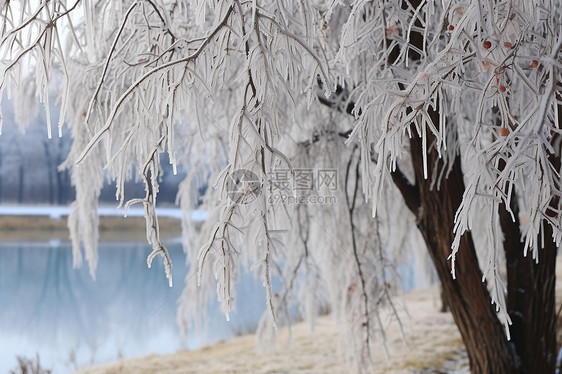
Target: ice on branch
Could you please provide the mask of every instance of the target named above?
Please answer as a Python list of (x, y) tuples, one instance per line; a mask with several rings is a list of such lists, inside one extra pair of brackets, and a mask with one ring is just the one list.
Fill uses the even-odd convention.
[[(166, 152), (174, 173), (182, 170), (188, 175), (179, 187), (178, 201), (184, 213), (183, 228), (184, 249), (190, 264), (178, 318), (184, 333), (193, 326), (198, 329), (211, 299), (218, 299), (228, 319), (236, 306), (236, 281), (240, 271), (252, 271), (265, 287), (265, 312), (258, 335), (264, 341), (273, 339), (277, 327), (288, 325), (299, 315), (313, 321), (321, 312), (332, 311), (346, 340), (346, 353), (360, 371), (370, 372), (372, 343), (378, 336), (384, 341), (385, 322), (380, 306), (388, 306), (393, 318), (399, 314), (397, 267), (408, 260), (407, 251), (413, 251), (417, 260), (431, 252), (444, 282), (456, 276), (463, 250), (476, 253), (480, 260), (470, 268), (487, 283), (483, 297), (494, 304), (493, 320), (503, 338), (509, 335), (510, 312), (506, 307), (503, 257), (507, 240), (501, 224), (511, 224), (510, 242), (523, 243), (520, 252), (538, 260), (547, 248), (562, 241), (561, 115), (562, 95), (562, 36), (559, 0), (469, 1), (334, 1), (102, 0), (0, 1), (0, 91), (14, 102), (18, 121), (23, 122), (36, 114), (35, 105), (48, 114), (60, 106), (58, 133), (65, 124), (72, 129), (73, 147), (63, 167), (71, 168), (77, 197), (69, 220), (75, 267), (86, 258), (93, 276), (97, 265), (98, 200), (104, 181), (114, 183), (117, 205), (144, 204), (147, 242), (152, 246), (147, 265), (160, 255), (171, 287), (172, 261), (162, 241), (155, 209), (162, 172), (160, 156)], [(143, 181), (146, 194), (126, 201), (125, 181)], [(196, 229), (188, 214), (194, 208), (209, 211), (208, 221)], [(320, 171), (336, 170), (337, 178), (321, 179)], [(436, 205), (451, 218), (441, 222)], [(432, 247), (435, 234), (441, 239), (439, 251)], [(46, 136), (57, 130), (47, 121)], [(527, 218), (519, 223), (518, 212)]]

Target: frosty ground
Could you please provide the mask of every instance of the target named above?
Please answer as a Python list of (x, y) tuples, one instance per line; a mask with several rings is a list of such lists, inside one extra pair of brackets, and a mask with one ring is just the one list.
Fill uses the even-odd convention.
[[(352, 372), (352, 368), (346, 365), (342, 356), (343, 351), (334, 318), (330, 315), (319, 318), (313, 332), (307, 322), (293, 325), (290, 340), (287, 328), (281, 329), (275, 344), (268, 352), (259, 352), (256, 336), (251, 334), (192, 351), (180, 351), (166, 355), (157, 355), (151, 354), (79, 371), (78, 374), (151, 373), (173, 374), (186, 373), (311, 373), (343, 373)], [(450, 313), (439, 313), (440, 302), (438, 286), (412, 291), (396, 299), (405, 309), (398, 308), (405, 333), (406, 341), (402, 339), (399, 326), (395, 321), (387, 321), (386, 340), (389, 353), (387, 358), (380, 336), (374, 345), (372, 354), (377, 373), (469, 373), (468, 361), (459, 332)], [(558, 256), (557, 265), (556, 300), (559, 305), (562, 297), (562, 259)]]
[[(324, 316), (319, 319), (313, 332), (308, 323), (300, 323), (292, 326), (292, 335), (288, 344), (288, 332), (286, 328), (281, 329), (274, 347), (268, 352), (259, 352), (255, 335), (251, 334), (192, 351), (181, 351), (167, 355), (147, 355), (79, 371), (80, 374), (143, 373), (324, 373), (344, 373), (352, 371), (344, 362), (335, 322), (333, 316)], [(411, 292), (396, 300), (407, 309), (399, 311), (406, 335), (406, 344), (402, 339), (398, 323), (389, 321), (387, 331), (387, 343), (390, 356), (387, 360), (381, 338), (376, 341), (373, 351), (373, 358), (378, 372), (384, 373), (441, 372), (468, 372), (468, 361), (463, 357), (462, 341), (450, 313), (439, 313), (439, 299), (437, 286)]]

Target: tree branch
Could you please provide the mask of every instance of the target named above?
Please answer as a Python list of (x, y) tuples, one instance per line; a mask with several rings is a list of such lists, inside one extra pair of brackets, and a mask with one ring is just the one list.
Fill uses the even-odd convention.
[[(412, 184), (397, 165), (395, 172), (390, 173), (394, 183), (400, 192), (408, 208), (416, 215), (420, 205), (420, 193), (417, 184)], [(342, 102), (341, 100), (330, 100), (320, 95), (318, 97), (320, 103), (334, 109), (347, 114), (352, 115), (355, 108), (355, 102), (351, 101), (347, 101), (345, 108), (338, 104)], [(349, 94), (347, 89), (339, 85), (338, 85), (335, 92), (335, 96), (347, 98)], [(316, 133), (311, 139), (300, 144), (307, 147), (320, 140), (320, 134)], [(337, 132), (338, 135), (347, 139), (351, 135), (352, 129), (345, 132)], [(320, 88), (323, 85), (319, 82)], [(358, 114), (360, 115), (360, 110)]]
[(418, 186), (411, 183), (403, 172), (402, 172), (398, 166), (396, 166), (396, 170), (391, 173), (392, 180), (400, 192), (407, 206), (414, 215), (417, 216), (417, 213), (421, 205), (420, 198), (420, 194)]

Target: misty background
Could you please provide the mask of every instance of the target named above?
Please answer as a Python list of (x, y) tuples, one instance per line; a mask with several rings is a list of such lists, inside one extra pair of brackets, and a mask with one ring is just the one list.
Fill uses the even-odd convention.
[[(64, 125), (62, 138), (58, 137), (56, 129), (53, 128), (53, 137), (48, 140), (46, 125), (45, 111), (40, 107), (35, 118), (24, 127), (15, 122), (13, 106), (11, 101), (5, 99), (2, 104), (3, 122), (2, 131), (0, 137), (0, 204), (36, 204), (67, 205), (75, 199), (75, 192), (71, 182), (71, 174), (69, 169), (57, 169), (67, 157), (71, 147), (72, 139), (69, 129)], [(163, 153), (161, 157), (164, 174), (161, 182), (157, 201), (159, 206), (170, 206), (174, 204), (179, 184), (187, 173), (178, 166), (177, 176), (173, 174), (172, 167), (169, 163), (167, 153)], [(116, 204), (115, 193), (115, 184), (107, 179), (100, 196), (100, 203), (105, 204)], [(128, 197), (144, 197), (144, 186), (140, 180), (125, 183), (125, 190)], [(52, 116), (51, 120), (54, 128), (58, 122), (58, 110), (54, 106), (51, 110)]]

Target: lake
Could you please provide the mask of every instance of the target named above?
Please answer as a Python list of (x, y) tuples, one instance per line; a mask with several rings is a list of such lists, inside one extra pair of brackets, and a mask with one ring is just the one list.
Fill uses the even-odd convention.
[(91, 278), (86, 264), (80, 269), (72, 269), (71, 243), (56, 240), (48, 242), (0, 243), (0, 372), (5, 373), (17, 366), (16, 355), (34, 357), (38, 352), (43, 367), (57, 373), (68, 373), (78, 368), (150, 353), (170, 353), (180, 349), (191, 349), (223, 339), (230, 339), (238, 333), (254, 329), (265, 307), (265, 293), (260, 281), (249, 274), (241, 272), (237, 290), (237, 310), (231, 314), (231, 321), (227, 322), (217, 303), (212, 304), (209, 319), (209, 327), (206, 336), (201, 339), (194, 334), (189, 336), (186, 342), (182, 341), (176, 322), (177, 299), (180, 295), (188, 269), (185, 263), (185, 256), (178, 240), (165, 243), (169, 248), (173, 263), (173, 288), (169, 288), (160, 257), (155, 258), (151, 270), (146, 267), (146, 257), (150, 252), (150, 246), (144, 242), (111, 243), (103, 242), (99, 244), (99, 260), (96, 281)]

